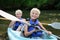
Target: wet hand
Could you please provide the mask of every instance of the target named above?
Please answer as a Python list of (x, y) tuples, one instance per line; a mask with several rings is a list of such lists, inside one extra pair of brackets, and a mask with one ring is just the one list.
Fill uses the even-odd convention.
[(49, 35), (53, 33), (50, 31), (46, 31)]

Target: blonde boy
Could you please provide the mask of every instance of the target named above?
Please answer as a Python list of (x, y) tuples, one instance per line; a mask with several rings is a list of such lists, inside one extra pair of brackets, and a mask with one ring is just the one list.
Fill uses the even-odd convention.
[(37, 30), (35, 30), (37, 29), (33, 27), (37, 26), (42, 29), (46, 31), (46, 33), (51, 34), (51, 32), (46, 30), (43, 26), (39, 21), (37, 18), (39, 18), (40, 13), (41, 13), (39, 9), (37, 8), (33, 8), (32, 10), (31, 8), (30, 14), (30, 18), (29, 22), (31, 25), (35, 25), (33, 26), (28, 26), (30, 27), (26, 26), (25, 25), (24, 35), (27, 37), (38, 37), (42, 36), (42, 32)]
[[(9, 27), (12, 27), (13, 30), (20, 31), (21, 30), (21, 26), (24, 24), (18, 21), (11, 21), (11, 24), (10, 22)], [(18, 19), (25, 21), (25, 19), (21, 18), (22, 16), (22, 11), (18, 9), (19, 10), (16, 10), (15, 14)]]

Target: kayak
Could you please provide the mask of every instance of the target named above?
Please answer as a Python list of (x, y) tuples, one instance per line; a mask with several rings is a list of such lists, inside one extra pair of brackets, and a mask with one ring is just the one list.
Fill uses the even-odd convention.
[(22, 36), (21, 33), (22, 35), (21, 31), (15, 31), (11, 29), (13, 28), (8, 28), (7, 33), (8, 31), (8, 34), (9, 40), (58, 40), (54, 35), (48, 36), (50, 37), (49, 39), (46, 35), (47, 39), (39, 38), (41, 37), (37, 38), (27, 38)]

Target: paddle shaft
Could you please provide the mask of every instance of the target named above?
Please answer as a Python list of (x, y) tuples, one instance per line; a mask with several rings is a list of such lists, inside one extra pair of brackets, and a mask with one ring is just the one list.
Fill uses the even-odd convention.
[(0, 17), (0, 20), (8, 20), (8, 19)]

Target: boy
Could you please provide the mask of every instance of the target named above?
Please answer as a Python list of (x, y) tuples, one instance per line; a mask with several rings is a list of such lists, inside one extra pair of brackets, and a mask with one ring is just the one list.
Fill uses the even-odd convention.
[[(25, 25), (24, 33), (25, 37), (31, 37), (29, 38), (35, 37), (33, 38), (40, 37), (43, 35), (43, 34), (41, 30), (38, 30), (39, 27), (40, 28), (46, 31), (46, 33), (51, 34), (51, 32), (46, 30), (42, 25), (37, 18), (39, 18), (40, 12), (40, 10), (36, 8), (33, 8), (30, 12), (30, 18), (29, 23), (34, 26), (30, 26)], [(34, 27), (37, 26), (38, 26), (38, 28)]]
[[(11, 24), (10, 22), (9, 27), (12, 27), (13, 30), (20, 31), (24, 24), (18, 21), (11, 21)], [(25, 19), (21, 18), (22, 16), (22, 11), (18, 9), (19, 10), (16, 10), (15, 14), (18, 19), (25, 21)]]

